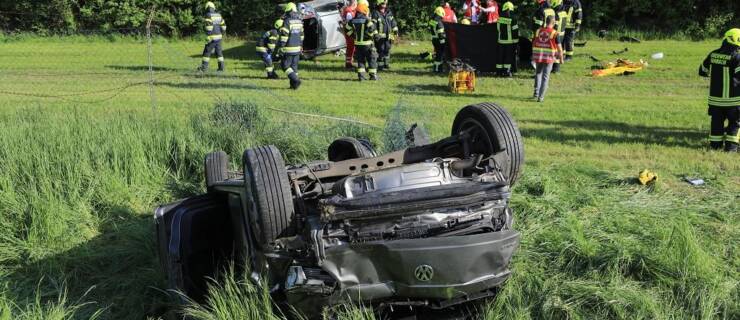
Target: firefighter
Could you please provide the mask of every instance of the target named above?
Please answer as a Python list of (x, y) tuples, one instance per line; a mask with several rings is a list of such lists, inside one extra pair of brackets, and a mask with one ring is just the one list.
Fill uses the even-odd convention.
[[(353, 37), (348, 35), (345, 32), (344, 34), (346, 46), (345, 57), (345, 68), (349, 69), (353, 68), (353, 59), (355, 51), (354, 41)], [(342, 10), (342, 17), (341, 17), (343, 25), (346, 27), (349, 21), (353, 19), (356, 13), (357, 4), (356, 0), (351, 0)]]
[(516, 50), (519, 39), (518, 32), (518, 24), (514, 14), (515, 7), (512, 2), (505, 2), (501, 8), (501, 13), (497, 23), (498, 33), (498, 42), (501, 48), (498, 52), (497, 66), (497, 72), (502, 76), (511, 77), (516, 67)]
[(445, 51), (446, 43), (446, 37), (444, 24), (442, 20), (445, 14), (445, 10), (441, 7), (437, 7), (434, 12), (434, 17), (429, 23), (430, 28), (432, 35), (432, 41), (434, 49), (434, 57), (433, 72), (443, 72), (442, 67), (444, 60)]
[(223, 33), (226, 31), (226, 26), (225, 21), (217, 11), (214, 3), (209, 1), (206, 4), (205, 28), (207, 33), (207, 43), (204, 48), (202, 56), (202, 63), (198, 70), (203, 71), (207, 71), (209, 66), (210, 58), (214, 51), (216, 53), (218, 61), (218, 71), (223, 72), (225, 68), (222, 46)]
[(284, 6), (285, 14), (283, 18), (283, 24), (279, 31), (280, 36), (276, 48), (278, 55), (282, 57), (281, 66), (283, 70), (288, 76), (291, 89), (297, 89), (301, 86), (301, 81), (298, 75), (298, 66), (302, 49), (302, 44), (304, 37), (303, 21), (301, 15), (297, 12), (297, 8), (295, 4), (291, 2)]
[(538, 30), (538, 29), (546, 26), (545, 23), (547, 16), (555, 16), (555, 11), (551, 7), (547, 0), (536, 0), (539, 5), (534, 17), (534, 30)]
[(392, 12), (387, 5), (387, 0), (377, 0), (377, 4), (376, 8), (372, 13), (372, 19), (378, 31), (378, 37), (375, 43), (375, 47), (378, 53), (378, 68), (381, 70), (390, 68), (389, 62), (392, 43), (398, 34), (398, 27)]
[[(699, 75), (710, 78), (710, 86), (708, 102), (708, 113), (711, 117), (711, 129), (709, 140), (711, 149), (720, 149), (724, 146), (724, 150), (730, 152), (738, 152), (740, 117), (740, 29), (734, 28), (726, 33), (721, 47), (711, 52), (703, 62), (699, 71)], [(726, 126), (724, 121), (728, 122)]]
[(357, 72), (359, 81), (368, 80), (365, 76), (366, 71), (370, 76), (370, 80), (379, 80), (377, 73), (377, 52), (374, 47), (374, 42), (378, 37), (378, 30), (370, 17), (368, 5), (362, 3), (358, 4), (355, 17), (346, 25), (346, 33), (354, 38), (355, 46), (355, 58), (357, 65)]
[[(568, 13), (565, 8), (563, 4), (563, 0), (551, 0), (551, 6), (555, 13), (555, 29), (558, 34), (558, 39), (557, 37), (558, 44), (563, 45), (564, 41), (565, 30), (568, 19)], [(561, 66), (565, 59), (560, 59), (553, 64), (552, 73), (559, 73)]]
[(568, 18), (565, 30), (564, 43), (565, 57), (565, 61), (569, 61), (572, 60), (574, 53), (574, 42), (577, 32), (579, 32), (581, 27), (583, 12), (581, 4), (579, 0), (564, 0), (564, 5), (568, 14)]
[(256, 55), (261, 58), (265, 66), (265, 69), (268, 79), (278, 79), (278, 75), (274, 70), (273, 61), (273, 57), (278, 39), (279, 35), (279, 30), (283, 24), (283, 19), (277, 19), (274, 24), (274, 28), (267, 31), (262, 35), (256, 47)]

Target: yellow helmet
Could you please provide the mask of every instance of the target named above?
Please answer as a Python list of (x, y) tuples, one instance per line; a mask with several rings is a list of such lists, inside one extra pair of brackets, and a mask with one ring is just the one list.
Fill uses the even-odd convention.
[(562, 4), (562, 0), (551, 0), (550, 3), (551, 7), (555, 8), (556, 7), (560, 6)]
[(387, 4), (387, 0), (377, 0), (376, 3), (376, 5), (381, 6), (379, 5), (386, 4)]
[(502, 11), (508, 11), (506, 10), (514, 11), (515, 7), (513, 3), (508, 1), (502, 5)]
[(284, 5), (284, 12), (296, 12), (297, 10), (297, 8), (295, 4), (296, 3), (290, 2)]
[(470, 19), (466, 18), (464, 18), (459, 22), (463, 25), (470, 25), (471, 23)]
[(434, 13), (436, 16), (443, 17), (445, 16), (445, 12), (444, 8), (440, 6), (435, 8)]
[(282, 19), (277, 19), (274, 23), (274, 28), (277, 29), (281, 28), (283, 26), (284, 22)]
[(369, 5), (370, 5), (368, 0), (358, 0), (357, 3), (359, 5), (363, 5), (363, 4), (369, 7)]
[(724, 38), (727, 42), (736, 46), (740, 46), (740, 28), (735, 28), (728, 30), (725, 34), (725, 38)]
[(213, 2), (209, 1), (205, 4), (205, 6), (206, 10), (210, 9), (214, 9), (215, 10), (216, 8), (215, 4)]

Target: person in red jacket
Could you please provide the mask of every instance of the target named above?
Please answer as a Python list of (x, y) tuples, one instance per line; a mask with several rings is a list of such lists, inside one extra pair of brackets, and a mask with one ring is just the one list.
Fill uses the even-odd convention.
[(465, 0), (462, 7), (462, 10), (464, 14), (464, 18), (468, 19), (472, 24), (478, 24), (478, 20), (480, 12), (480, 6), (478, 0)]
[[(345, 68), (351, 69), (354, 68), (353, 62), (353, 58), (355, 51), (354, 38), (350, 36), (345, 33), (344, 35), (346, 44), (346, 51)], [(348, 4), (343, 7), (341, 11), (341, 16), (343, 24), (347, 25), (346, 24), (353, 19), (356, 13), (357, 1), (355, 0), (350, 0)]]
[(453, 23), (457, 23), (458, 21), (455, 13), (448, 2), (444, 2), (443, 8), (445, 11), (445, 15), (442, 20), (444, 21), (442, 22)]
[(496, 1), (494, 0), (488, 0), (486, 3), (486, 7), (480, 10), (484, 13), (483, 14), (484, 18), (483, 21), (484, 22), (488, 24), (494, 24), (498, 22), (499, 16), (499, 7)]
[(558, 32), (554, 29), (555, 23), (555, 16), (547, 16), (545, 22), (545, 27), (542, 27), (537, 30), (533, 39), (533, 53), (532, 60), (536, 65), (534, 89), (533, 98), (540, 102), (544, 101), (545, 94), (548, 88), (549, 78), (553, 65), (556, 61), (562, 62), (563, 56), (562, 46), (558, 41)]

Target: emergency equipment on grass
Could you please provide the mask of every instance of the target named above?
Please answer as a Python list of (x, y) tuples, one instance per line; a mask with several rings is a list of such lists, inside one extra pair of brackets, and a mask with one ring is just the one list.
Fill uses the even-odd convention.
[(449, 88), (452, 93), (466, 93), (475, 91), (476, 80), (475, 69), (470, 65), (458, 60), (455, 60), (448, 63), (450, 71), (449, 72)]
[(602, 63), (598, 68), (592, 71), (592, 76), (596, 77), (600, 77), (614, 75), (622, 75), (631, 74), (641, 70), (648, 66), (648, 63), (642, 60), (642, 58), (639, 62), (635, 62), (625, 59), (619, 59), (613, 62)]

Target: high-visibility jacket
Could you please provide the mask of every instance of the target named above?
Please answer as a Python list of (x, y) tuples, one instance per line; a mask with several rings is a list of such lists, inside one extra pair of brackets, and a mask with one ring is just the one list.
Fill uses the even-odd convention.
[(378, 34), (376, 26), (371, 19), (361, 12), (357, 12), (355, 16), (345, 27), (346, 34), (353, 37), (355, 46), (372, 46)]
[(702, 63), (699, 73), (701, 76), (710, 76), (710, 87), (708, 101), (708, 105), (712, 107), (740, 107), (740, 47), (725, 42), (720, 48), (711, 52)]
[(487, 2), (487, 7), (481, 10), (484, 12), (485, 19), (487, 24), (492, 24), (497, 22), (500, 16), (499, 11), (499, 7), (496, 1), (490, 0), (488, 1)]
[(558, 32), (551, 28), (539, 28), (536, 32), (532, 42), (533, 44), (533, 53), (532, 60), (536, 63), (554, 63), (556, 60), (558, 50), (558, 46), (557, 42)]
[(304, 39), (304, 30), (303, 21), (299, 13), (295, 12), (290, 12), (283, 17), (283, 26), (279, 29), (280, 36), (276, 48), (282, 51), (282, 53), (291, 55), (298, 54), (302, 51), (302, 43)]
[(446, 36), (444, 24), (441, 17), (436, 16), (431, 20), (429, 21), (429, 25), (432, 36), (432, 40), (435, 40), (442, 44), (446, 43)]
[(205, 28), (209, 41), (222, 39), (223, 34), (226, 30), (226, 26), (225, 21), (219, 13), (214, 11), (206, 13), (205, 22)]
[(264, 52), (266, 53), (274, 51), (279, 37), (279, 33), (277, 29), (272, 29), (265, 32), (261, 37), (256, 47), (256, 52)]
[(506, 12), (504, 12), (501, 17), (499, 17), (497, 24), (498, 32), (499, 36), (498, 41), (499, 44), (513, 44), (518, 43), (519, 39), (518, 30), (518, 24), (516, 18)]
[(376, 29), (378, 30), (378, 39), (389, 39), (393, 40), (398, 33), (399, 30), (396, 21), (390, 8), (386, 8), (384, 12), (382, 12), (379, 10), (374, 10), (371, 15), (373, 21), (376, 25)]
[(555, 14), (556, 23), (555, 26), (555, 30), (561, 35), (563, 35), (566, 28), (567, 23), (569, 19), (568, 13), (563, 5), (557, 6), (559, 7), (554, 8)]
[(543, 2), (543, 3), (539, 8), (535, 14), (534, 17), (534, 22), (535, 30), (542, 27), (545, 27), (546, 18), (549, 16), (555, 16), (555, 10), (552, 9), (548, 3), (549, 2)]
[(566, 29), (580, 29), (582, 22), (583, 13), (582, 6), (579, 0), (565, 0), (564, 5), (568, 14), (569, 19), (566, 25)]

